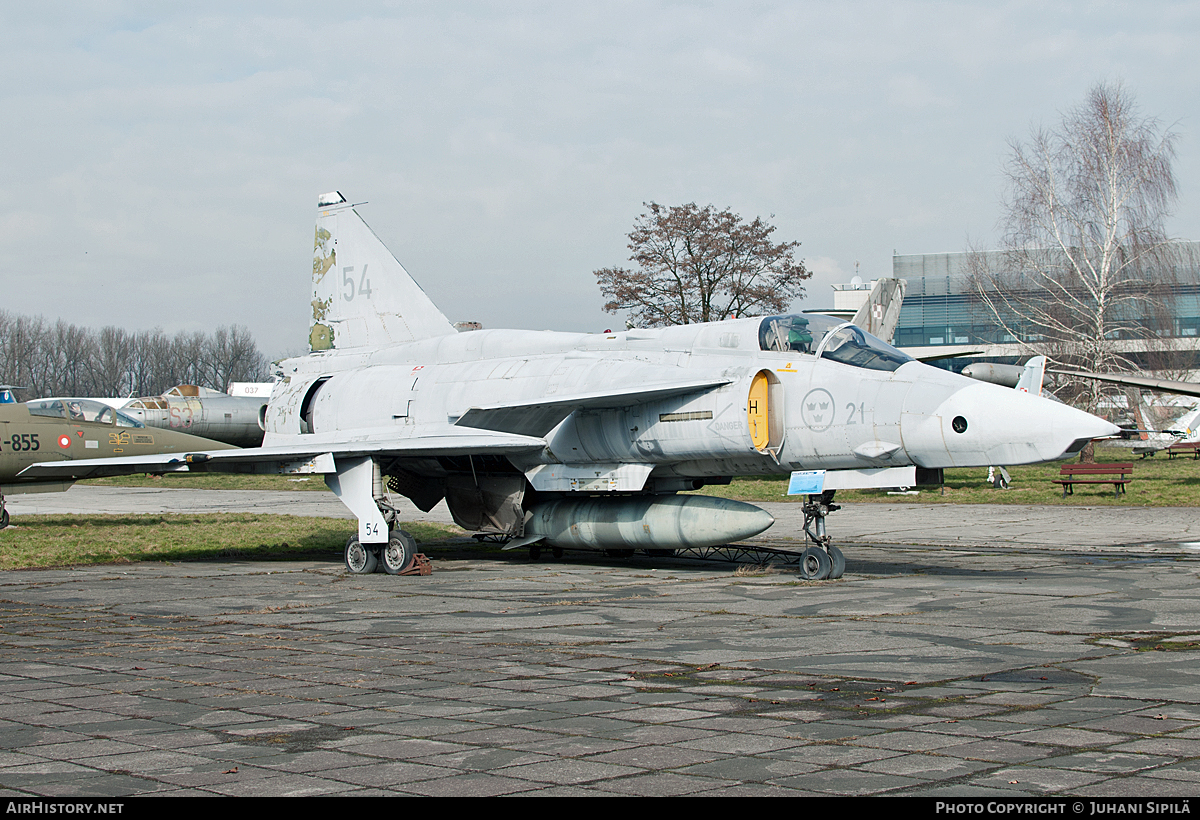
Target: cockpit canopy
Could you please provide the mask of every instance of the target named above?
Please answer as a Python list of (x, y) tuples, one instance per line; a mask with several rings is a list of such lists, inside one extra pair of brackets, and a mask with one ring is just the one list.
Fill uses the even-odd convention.
[(893, 371), (914, 359), (866, 332), (852, 323), (842, 321), (820, 314), (791, 314), (766, 317), (761, 321), (759, 329), (760, 350), (814, 355), (852, 366), (875, 370)]
[(105, 404), (96, 400), (79, 398), (67, 398), (65, 399), (42, 399), (28, 402), (27, 406), (31, 415), (61, 418), (77, 422), (94, 422), (110, 424), (121, 427), (144, 427), (145, 425)]

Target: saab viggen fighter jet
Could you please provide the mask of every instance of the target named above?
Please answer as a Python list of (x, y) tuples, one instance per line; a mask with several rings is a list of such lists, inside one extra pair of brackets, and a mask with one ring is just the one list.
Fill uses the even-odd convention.
[(344, 553), (350, 572), (402, 572), (411, 561), (414, 543), (400, 531), (384, 487), (428, 510), (444, 498), (455, 521), (466, 529), (509, 539), (509, 546), (662, 551), (724, 544), (757, 535), (774, 523), (769, 513), (748, 503), (681, 493), (747, 475), (791, 475), (793, 492), (805, 495), (806, 531), (814, 542), (802, 555), (801, 572), (806, 579), (837, 576), (845, 563), (823, 528), (837, 488), (913, 486), (945, 468), (1035, 462), (1061, 458), (1118, 429), (1100, 418), (1047, 400), (923, 365), (851, 323), (815, 315), (782, 315), (599, 334), (514, 330), (457, 332), (338, 191), (318, 198), (308, 355), (281, 362), (266, 415), (263, 446), (243, 450), (35, 465), (24, 474), (45, 479), (141, 471), (217, 470), (324, 474), (326, 482), (359, 520)]

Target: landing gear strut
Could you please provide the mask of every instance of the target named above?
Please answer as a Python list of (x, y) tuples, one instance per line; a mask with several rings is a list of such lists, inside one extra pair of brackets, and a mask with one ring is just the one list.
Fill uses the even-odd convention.
[(829, 490), (817, 495), (808, 495), (802, 506), (802, 511), (805, 517), (803, 528), (807, 537), (814, 543), (802, 553), (799, 564), (800, 576), (806, 580), (840, 579), (845, 569), (845, 559), (843, 553), (831, 543), (831, 538), (826, 532), (825, 519), (827, 515), (838, 510), (840, 506), (833, 504), (834, 490)]
[[(337, 472), (325, 474), (325, 482), (359, 520), (359, 533), (350, 538), (345, 549), (345, 562), (349, 573), (359, 575), (372, 573), (379, 568), (391, 575), (431, 574), (430, 562), (424, 555), (416, 553), (416, 542), (411, 536), (398, 528), (399, 521), (398, 512), (390, 503), (384, 489), (380, 464), (371, 457), (336, 459)], [(388, 536), (387, 542), (381, 542), (379, 536), (386, 532)], [(368, 539), (366, 543), (360, 542), (360, 537)]]

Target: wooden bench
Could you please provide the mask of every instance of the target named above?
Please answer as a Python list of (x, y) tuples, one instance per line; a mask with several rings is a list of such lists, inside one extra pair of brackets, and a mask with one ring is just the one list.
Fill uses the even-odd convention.
[(1119, 498), (1125, 492), (1126, 486), (1132, 479), (1133, 463), (1097, 463), (1093, 464), (1071, 463), (1061, 466), (1060, 477), (1052, 482), (1063, 486), (1063, 499), (1073, 492), (1073, 485), (1078, 484), (1113, 484), (1115, 496)]
[(1169, 458), (1173, 458), (1178, 455), (1191, 454), (1194, 459), (1200, 459), (1200, 442), (1179, 442), (1170, 445), (1166, 449)]

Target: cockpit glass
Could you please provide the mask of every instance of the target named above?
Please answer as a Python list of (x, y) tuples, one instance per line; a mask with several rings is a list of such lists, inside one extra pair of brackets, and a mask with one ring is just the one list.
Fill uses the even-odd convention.
[(765, 351), (774, 351), (787, 353), (818, 354), (823, 358), (866, 369), (893, 371), (914, 359), (850, 323), (819, 314), (792, 315), (765, 317), (760, 324), (760, 348)]
[(99, 402), (85, 399), (65, 399), (64, 403), (66, 407), (68, 416), (72, 421), (101, 422), (111, 423), (111, 408)]
[(36, 401), (31, 401), (26, 404), (31, 415), (64, 418), (67, 416), (62, 402), (57, 400), (40, 400)]
[(785, 315), (764, 318), (760, 324), (759, 332), (761, 349), (765, 351), (808, 353), (814, 352), (814, 338), (810, 328), (810, 317), (801, 315)]
[(144, 423), (133, 418), (119, 411), (114, 411), (116, 419), (116, 426), (121, 427), (129, 427), (140, 428), (145, 427)]
[(875, 370), (894, 371), (904, 364), (915, 360), (852, 324), (845, 324), (829, 333), (823, 341), (820, 356), (831, 360), (858, 367)]
[(142, 423), (97, 400), (78, 398), (67, 398), (65, 399), (44, 399), (27, 402), (27, 406), (31, 415), (65, 418), (77, 422), (95, 422), (130, 427), (145, 427)]

